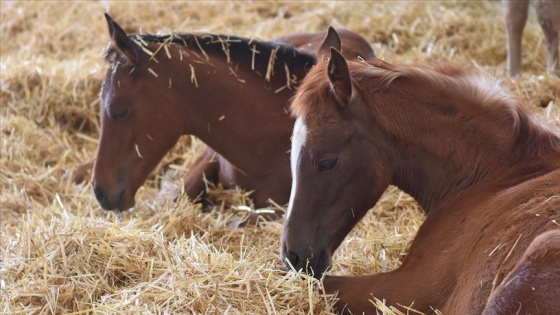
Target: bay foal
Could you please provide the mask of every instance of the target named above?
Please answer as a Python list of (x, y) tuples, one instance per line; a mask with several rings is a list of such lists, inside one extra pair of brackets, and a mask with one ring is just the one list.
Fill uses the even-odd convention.
[[(291, 37), (284, 37), (281, 42), (267, 42), (232, 36), (208, 34), (175, 34), (160, 36), (126, 34), (116, 22), (106, 15), (111, 41), (105, 58), (109, 65), (102, 87), (100, 112), (101, 132), (93, 177), (94, 193), (102, 208), (108, 210), (124, 210), (134, 206), (136, 192), (149, 174), (182, 135), (195, 135), (208, 146), (203, 155), (194, 163), (184, 179), (186, 194), (191, 198), (205, 197), (206, 181), (221, 183), (226, 189), (236, 185), (253, 193), (254, 205), (259, 208), (268, 205), (270, 199), (279, 204), (287, 203), (290, 190), (289, 151), (290, 136), (294, 121), (288, 113), (288, 103), (300, 81), (317, 61), (323, 43), (341, 42), (335, 30), (312, 35), (307, 42), (299, 35), (295, 38), (298, 44), (315, 53), (299, 52), (298, 47), (290, 46)], [(356, 59), (358, 55), (366, 58), (374, 56), (369, 44), (357, 34), (344, 30), (341, 44), (348, 58)]]

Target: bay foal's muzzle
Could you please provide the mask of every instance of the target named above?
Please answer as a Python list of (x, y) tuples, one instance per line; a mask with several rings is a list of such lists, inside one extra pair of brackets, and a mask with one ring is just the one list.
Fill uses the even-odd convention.
[(281, 252), (281, 257), (287, 270), (295, 269), (297, 271), (302, 271), (312, 276), (317, 279), (320, 279), (327, 270), (331, 268), (332, 259), (331, 258), (331, 254), (326, 250), (321, 250), (314, 254), (310, 248), (299, 250), (288, 250), (285, 242)]
[(117, 189), (113, 192), (97, 184), (94, 184), (93, 187), (94, 194), (100, 205), (104, 210), (115, 210), (122, 211), (130, 208), (134, 206), (134, 200), (127, 197), (126, 189)]

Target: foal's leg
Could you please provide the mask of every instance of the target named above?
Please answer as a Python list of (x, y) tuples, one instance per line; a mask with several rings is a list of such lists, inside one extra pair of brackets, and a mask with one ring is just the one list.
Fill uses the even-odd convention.
[(522, 34), (527, 18), (529, 0), (512, 1), (508, 0), (503, 0), (504, 12), (504, 17), (506, 26), (508, 47), (507, 54), (507, 74), (511, 76), (516, 75), (520, 72), (521, 64), (521, 50)]
[(206, 196), (206, 181), (214, 183), (218, 181), (219, 165), (218, 160), (215, 158), (216, 154), (211, 148), (207, 147), (204, 152), (193, 164), (191, 168), (184, 177), (184, 184), (185, 192), (192, 201), (199, 199), (204, 203)]
[(492, 294), (482, 315), (528, 314), (557, 314), (560, 310), (560, 230), (553, 230), (542, 234), (535, 238), (515, 267), (505, 278)]
[(556, 1), (550, 1), (540, 0), (535, 3), (538, 19), (546, 39), (547, 53), (547, 71), (554, 71), (558, 74), (560, 73), (559, 58), (559, 43), (560, 21), (560, 2)]
[(410, 307), (418, 311), (431, 313), (431, 307), (436, 308), (438, 304), (442, 304), (445, 298), (439, 295), (450, 289), (446, 287), (445, 281), (438, 281), (440, 277), (434, 274), (439, 271), (432, 267), (430, 268), (414, 268), (413, 272), (400, 268), (391, 272), (358, 277), (325, 276), (323, 282), (326, 293), (337, 293), (336, 311), (346, 314), (378, 314), (377, 309), (374, 305), (375, 299), (382, 301), (388, 306), (399, 306)]

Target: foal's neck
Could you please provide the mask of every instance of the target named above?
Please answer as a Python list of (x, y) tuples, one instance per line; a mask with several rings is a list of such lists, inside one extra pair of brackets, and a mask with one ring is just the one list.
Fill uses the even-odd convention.
[[(498, 96), (488, 99), (474, 95), (460, 95), (451, 93), (444, 88), (431, 90), (421, 86), (413, 87), (405, 82), (396, 82), (382, 93), (390, 98), (391, 110), (374, 113), (381, 125), (389, 135), (395, 149), (392, 155), (395, 170), (394, 183), (413, 196), (427, 212), (436, 208), (443, 202), (460, 194), (476, 185), (481, 185), (488, 177), (505, 186), (511, 186), (560, 166), (560, 141), (558, 137), (538, 125), (518, 106), (507, 102), (514, 102)], [(552, 165), (546, 158), (556, 156)], [(504, 188), (493, 186), (484, 188), (489, 190)]]
[[(212, 34), (204, 35), (183, 34), (170, 39), (165, 37), (159, 38), (160, 45), (170, 42), (174, 44), (165, 49), (160, 49), (159, 62), (169, 64), (164, 67), (173, 69), (181, 87), (177, 95), (185, 121), (184, 133), (195, 135), (247, 175), (259, 176), (271, 171), (263, 168), (269, 168), (277, 162), (269, 159), (276, 158), (287, 159), (288, 155), (284, 154), (289, 148), (289, 139), (293, 122), (287, 110), (289, 100), (297, 84), (315, 62), (315, 57), (300, 53), (290, 46), (235, 37), (226, 37)], [(151, 37), (152, 43), (157, 40)], [(166, 57), (167, 52), (172, 58)]]

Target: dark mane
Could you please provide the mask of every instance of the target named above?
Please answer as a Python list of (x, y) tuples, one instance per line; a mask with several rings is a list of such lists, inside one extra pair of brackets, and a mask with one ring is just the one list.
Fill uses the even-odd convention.
[[(181, 33), (179, 34), (153, 35), (151, 34), (132, 34), (128, 37), (132, 39), (139, 45), (144, 46), (149, 43), (165, 45), (173, 45), (188, 48), (195, 51), (199, 54), (207, 59), (218, 56), (227, 58), (228, 61), (235, 60), (239, 57), (250, 56), (254, 56), (255, 68), (262, 69), (266, 69), (269, 63), (270, 55), (275, 53), (275, 59), (279, 59), (289, 65), (296, 63), (301, 64), (308, 70), (312, 68), (317, 62), (315, 56), (298, 50), (295, 47), (274, 41), (266, 41), (236, 36), (206, 33), (195, 34), (193, 33)], [(104, 55), (105, 60), (111, 63), (119, 58), (118, 52), (114, 47), (110, 46)]]

